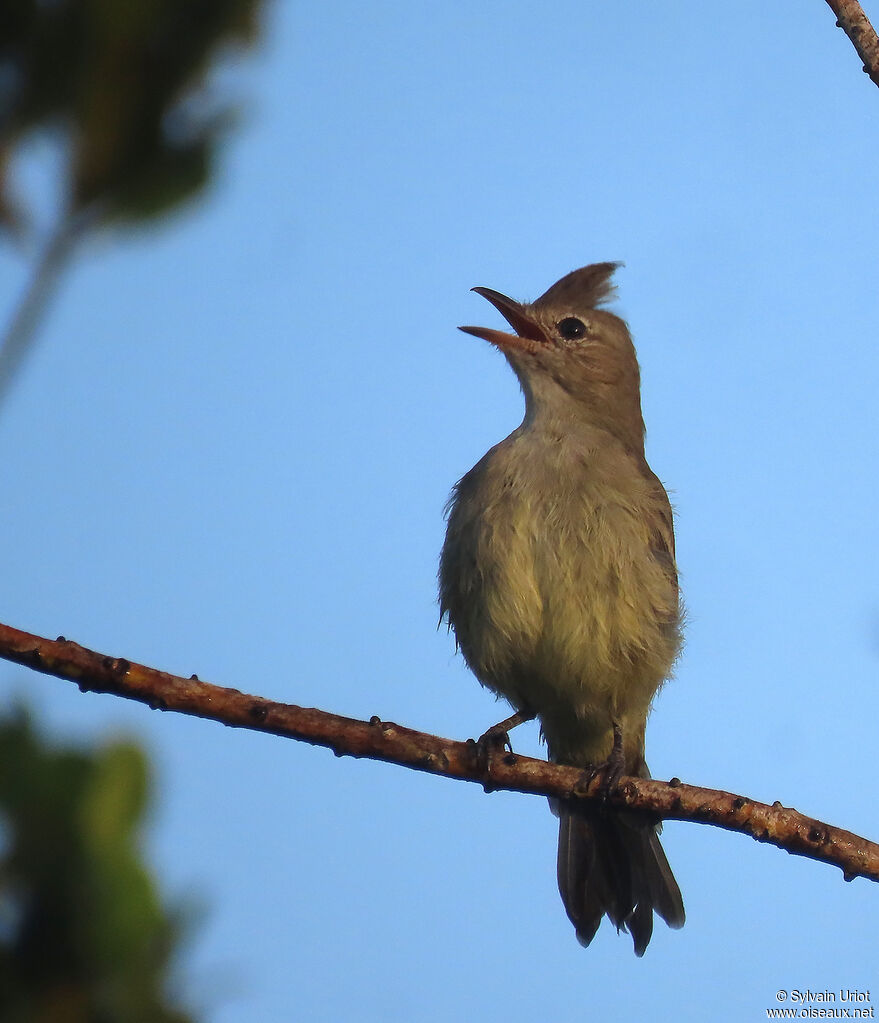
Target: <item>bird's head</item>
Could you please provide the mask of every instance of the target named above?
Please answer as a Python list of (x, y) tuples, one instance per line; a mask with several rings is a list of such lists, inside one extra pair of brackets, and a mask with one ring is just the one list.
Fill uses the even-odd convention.
[(600, 307), (612, 298), (615, 290), (610, 279), (619, 264), (609, 262), (590, 265), (567, 274), (533, 303), (521, 303), (487, 287), (472, 288), (495, 306), (516, 333), (466, 325), (459, 329), (494, 344), (503, 352), (519, 379), (526, 397), (527, 417), (538, 422), (547, 418), (567, 422), (570, 428), (581, 422), (610, 431), (631, 448), (643, 450), (643, 422), (640, 405), (640, 376), (635, 350), (625, 321)]

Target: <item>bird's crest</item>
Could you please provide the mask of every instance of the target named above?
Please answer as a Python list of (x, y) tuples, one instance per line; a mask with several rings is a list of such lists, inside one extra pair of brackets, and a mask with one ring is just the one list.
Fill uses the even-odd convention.
[(617, 262), (604, 262), (586, 266), (571, 272), (554, 284), (539, 298), (532, 305), (539, 308), (561, 307), (579, 309), (593, 309), (612, 300), (617, 289), (610, 279), (621, 263)]

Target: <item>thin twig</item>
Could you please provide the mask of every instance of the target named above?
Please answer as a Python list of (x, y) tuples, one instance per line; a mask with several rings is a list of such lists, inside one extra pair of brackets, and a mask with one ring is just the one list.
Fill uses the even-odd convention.
[(0, 413), (7, 398), (16, 376), (33, 346), (43, 319), (56, 292), (64, 270), (68, 267), (78, 241), (98, 219), (102, 208), (97, 202), (75, 213), (62, 217), (45, 244), (5, 331), (0, 338)]
[[(52, 641), (0, 624), (0, 657), (75, 683), (81, 690), (108, 693), (138, 701), (156, 709), (169, 710), (327, 747), (336, 754), (375, 759), (446, 777), (483, 784), (486, 790), (508, 790), (572, 800), (602, 799), (600, 778), (593, 778), (584, 790), (582, 770), (503, 752), (488, 758), (478, 756), (473, 741), (459, 742), (409, 729), (375, 717), (366, 722), (318, 710), (278, 703), (232, 689), (168, 674), (124, 659), (96, 653), (62, 637)], [(848, 881), (859, 875), (879, 882), (879, 845), (843, 830), (809, 818), (778, 803), (769, 805), (727, 792), (686, 785), (675, 779), (665, 782), (627, 777), (608, 798), (610, 804), (666, 818), (709, 824), (745, 834), (791, 852), (840, 867)]]
[(0, 344), (0, 409), (4, 404), (14, 379), (34, 342), (40, 322), (48, 307), (50, 300), (71, 253), (72, 236), (65, 230), (60, 230), (52, 236), (36, 264)]
[(863, 64), (863, 71), (869, 75), (874, 84), (879, 85), (879, 37), (857, 0), (825, 0), (837, 17), (837, 26), (843, 29), (855, 48)]

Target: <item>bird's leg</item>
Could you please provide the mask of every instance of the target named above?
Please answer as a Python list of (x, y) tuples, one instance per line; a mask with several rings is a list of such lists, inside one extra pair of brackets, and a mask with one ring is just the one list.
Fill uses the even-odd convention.
[(475, 742), (477, 762), (482, 770), (487, 770), (493, 753), (499, 750), (507, 750), (512, 751), (509, 735), (509, 731), (521, 724), (534, 719), (536, 715), (535, 711), (525, 710), (519, 710), (512, 715), (487, 729)]
[(601, 787), (605, 799), (617, 789), (620, 779), (625, 775), (625, 762), (623, 748), (623, 738), (622, 729), (618, 722), (613, 721), (613, 742), (611, 752), (603, 768), (603, 775)]
[(487, 729), (477, 742), (492, 742), (503, 738), (504, 744), (508, 746), (510, 742), (508, 732), (519, 725), (535, 719), (536, 713), (532, 711), (520, 710), (509, 717)]

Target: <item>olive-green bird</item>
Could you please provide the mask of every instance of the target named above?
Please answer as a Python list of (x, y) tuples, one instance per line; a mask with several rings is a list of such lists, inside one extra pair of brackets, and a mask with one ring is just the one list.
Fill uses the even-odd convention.
[[(602, 307), (612, 295), (615, 263), (600, 263), (572, 271), (532, 303), (520, 303), (487, 288), (473, 289), (494, 305), (515, 332), (468, 326), (460, 328), (499, 347), (517, 376), (525, 396), (525, 416), (520, 426), (493, 448), (455, 485), (449, 504), (447, 533), (439, 565), (440, 603), (467, 663), (480, 682), (520, 711), (538, 716), (552, 761), (604, 772), (607, 779), (625, 774), (649, 778), (644, 756), (645, 725), (653, 697), (669, 675), (681, 647), (681, 613), (675, 557), (672, 513), (667, 494), (645, 459), (639, 365), (626, 323)], [(674, 929), (683, 925), (685, 916), (680, 892), (662, 849), (656, 823), (641, 815), (602, 808), (574, 809), (561, 804), (558, 867), (559, 892), (581, 943), (589, 945), (604, 915), (632, 935), (636, 954), (643, 955), (652, 934), (654, 910)]]

